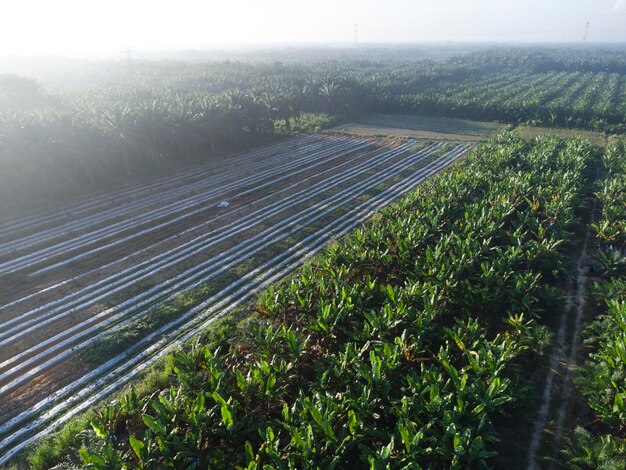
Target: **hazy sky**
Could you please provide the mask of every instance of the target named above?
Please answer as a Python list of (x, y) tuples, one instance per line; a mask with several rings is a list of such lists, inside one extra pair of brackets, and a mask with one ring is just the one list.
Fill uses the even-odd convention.
[(589, 42), (626, 41), (626, 0), (313, 0), (175, 0), (1, 0), (0, 5), (0, 54), (26, 54), (83, 55), (87, 53), (119, 52), (123, 46), (132, 46), (135, 50), (198, 48), (216, 48), (238, 45), (277, 43), (352, 43), (354, 24), (358, 24), (359, 43), (387, 43), (441, 41), (507, 41), (511, 42), (582, 41), (586, 22), (590, 21)]

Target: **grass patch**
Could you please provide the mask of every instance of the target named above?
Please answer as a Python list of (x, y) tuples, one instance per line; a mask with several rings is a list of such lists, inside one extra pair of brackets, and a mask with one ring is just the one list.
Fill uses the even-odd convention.
[(427, 131), (428, 132), (472, 135), (479, 136), (484, 136), (494, 134), (502, 130), (503, 126), (499, 123), (475, 121), (463, 119), (440, 117), (434, 117), (419, 115), (374, 115), (357, 121), (360, 123), (373, 126)]
[[(70, 456), (71, 463), (76, 465), (74, 468), (80, 468), (82, 463), (79, 457), (73, 453), (68, 453), (68, 449), (77, 449), (84, 445), (89, 441), (95, 441), (95, 434), (88, 429), (91, 416), (87, 414), (71, 421), (63, 427), (61, 431), (45, 438), (38, 442), (30, 454), (27, 459), (29, 469), (36, 470), (45, 470), (53, 467), (62, 460), (67, 461)], [(68, 466), (63, 468), (72, 468)]]
[(289, 118), (289, 120), (278, 120), (274, 122), (275, 132), (280, 135), (287, 135), (296, 133), (320, 132), (323, 130), (336, 125), (338, 120), (336, 116), (323, 113), (300, 113), (298, 116)]

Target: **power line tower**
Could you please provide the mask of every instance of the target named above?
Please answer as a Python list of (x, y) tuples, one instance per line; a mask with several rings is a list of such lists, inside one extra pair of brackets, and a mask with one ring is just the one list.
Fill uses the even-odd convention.
[(586, 42), (587, 40), (588, 35), (590, 26), (590, 22), (588, 20), (586, 23), (585, 31), (583, 37), (583, 42)]
[(354, 46), (356, 47), (358, 43), (358, 24), (354, 24)]

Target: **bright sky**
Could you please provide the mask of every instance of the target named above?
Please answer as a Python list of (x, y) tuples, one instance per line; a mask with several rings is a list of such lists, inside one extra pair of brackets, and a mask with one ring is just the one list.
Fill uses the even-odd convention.
[(218, 48), (230, 46), (276, 43), (349, 43), (353, 41), (354, 23), (358, 24), (359, 43), (385, 43), (438, 41), (581, 42), (586, 22), (590, 21), (589, 42), (626, 41), (626, 0), (249, 0), (4, 0), (0, 3), (0, 54), (31, 54), (80, 55), (119, 51), (128, 45), (137, 50), (198, 48)]

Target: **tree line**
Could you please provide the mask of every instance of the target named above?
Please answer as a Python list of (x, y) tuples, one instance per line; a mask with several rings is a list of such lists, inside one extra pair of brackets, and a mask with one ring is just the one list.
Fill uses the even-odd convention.
[[(615, 51), (552, 49), (503, 49), (469, 53), (442, 60), (358, 60), (254, 63), (225, 61), (201, 63), (163, 62), (103, 63), (88, 70), (94, 85), (75, 85), (68, 77), (68, 87), (44, 88), (30, 78), (0, 74), (0, 210), (31, 201), (78, 194), (85, 188), (104, 187), (158, 170), (200, 161), (295, 132), (318, 130), (340, 119), (350, 119), (366, 113), (422, 113), (504, 121), (591, 128), (613, 132), (624, 130), (624, 85), (622, 76), (626, 55)], [(559, 84), (536, 83), (538, 79), (561, 72)], [(602, 92), (604, 107), (592, 106)], [(580, 88), (572, 79), (582, 80)], [(87, 72), (76, 70), (76, 77)], [(556, 88), (558, 96), (549, 95)]]

